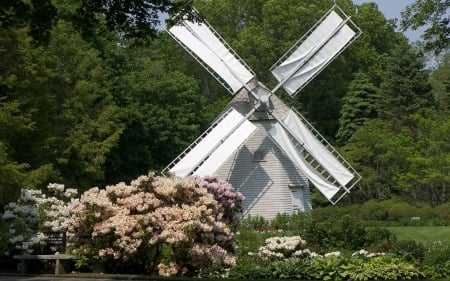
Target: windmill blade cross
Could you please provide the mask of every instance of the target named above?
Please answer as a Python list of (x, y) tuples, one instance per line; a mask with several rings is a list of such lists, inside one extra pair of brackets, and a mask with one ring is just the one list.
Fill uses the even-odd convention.
[[(177, 176), (200, 175), (212, 175), (223, 165), (232, 154), (245, 144), (256, 133), (258, 118), (253, 117), (264, 104), (270, 122), (277, 121), (267, 133), (274, 143), (295, 166), (304, 173), (310, 181), (332, 204), (336, 204), (362, 178), (356, 171), (317, 131), (301, 114), (292, 109), (285, 109), (276, 112), (271, 109), (271, 102), (279, 99), (273, 94), (282, 86), (292, 98), (300, 91), (360, 35), (361, 31), (336, 4), (324, 15), (314, 27), (285, 53), (270, 70), (279, 82), (271, 92), (255, 78), (255, 74), (213, 28), (205, 21), (197, 24), (187, 20), (169, 29), (168, 33), (233, 95), (240, 92), (235, 98), (240, 98), (242, 93), (248, 92), (246, 103), (251, 104), (251, 109), (239, 112), (233, 106), (226, 111), (190, 146), (162, 171), (171, 172)], [(303, 147), (301, 152), (296, 147), (299, 143)]]

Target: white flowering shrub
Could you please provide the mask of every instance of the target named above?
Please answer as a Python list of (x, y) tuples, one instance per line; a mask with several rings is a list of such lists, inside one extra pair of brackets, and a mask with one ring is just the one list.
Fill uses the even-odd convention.
[[(316, 257), (321, 256), (305, 248), (307, 242), (299, 236), (284, 236), (282, 237), (270, 237), (265, 240), (265, 245), (259, 248), (258, 253), (257, 253), (259, 257), (270, 259), (282, 259), (295, 258)], [(250, 255), (254, 255), (251, 252)]]
[[(68, 238), (74, 254), (80, 257), (80, 264), (98, 261), (118, 272), (144, 272), (166, 276), (195, 274), (199, 271), (208, 272), (233, 265), (235, 261), (232, 242), (235, 235), (227, 222), (234, 220), (234, 213), (223, 213), (241, 205), (240, 197), (230, 193), (226, 196), (235, 200), (227, 201), (230, 206), (224, 208), (224, 203), (219, 203), (206, 186), (213, 184), (219, 191), (221, 185), (230, 192), (229, 185), (218, 183), (215, 179), (158, 177), (150, 175), (140, 177), (129, 185), (122, 183), (102, 189), (93, 188), (82, 194), (79, 202), (74, 206), (75, 218), (69, 227)], [(221, 190), (215, 194), (222, 194)]]
[[(21, 189), (21, 194), (17, 202), (12, 202), (7, 205), (2, 217), (8, 229), (9, 237), (8, 237), (11, 248), (5, 254), (10, 255), (16, 252), (32, 254), (33, 253), (41, 253), (47, 244), (48, 239), (47, 232), (66, 232), (68, 223), (72, 217), (71, 207), (77, 200), (73, 198), (77, 195), (76, 189), (66, 189), (64, 185), (51, 183), (47, 187), (47, 195), (40, 190)], [(58, 249), (48, 249), (53, 252)]]

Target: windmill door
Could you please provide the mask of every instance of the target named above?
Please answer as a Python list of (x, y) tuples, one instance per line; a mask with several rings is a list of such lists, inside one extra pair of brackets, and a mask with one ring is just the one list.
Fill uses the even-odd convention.
[(301, 186), (290, 186), (291, 196), (291, 198), (293, 213), (300, 212), (305, 210), (304, 205), (303, 191), (303, 187)]

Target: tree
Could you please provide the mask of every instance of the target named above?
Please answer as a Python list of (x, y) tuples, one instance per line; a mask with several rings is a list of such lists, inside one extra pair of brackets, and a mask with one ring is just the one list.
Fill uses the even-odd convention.
[(16, 0), (5, 0), (0, 3), (0, 27), (2, 28), (29, 27), (29, 33), (36, 41), (43, 42), (48, 42), (50, 37), (51, 29), (55, 22), (57, 11), (50, 0), (34, 0), (30, 1)]
[(426, 115), (414, 115), (412, 119), (415, 124), (415, 128), (410, 130), (408, 137), (411, 141), (404, 143), (404, 146), (409, 146), (410, 153), (405, 157), (405, 161), (407, 168), (396, 176), (396, 181), (398, 186), (403, 186), (414, 199), (419, 199), (428, 201), (433, 206), (446, 202), (449, 198), (446, 189), (450, 182), (450, 152), (450, 145), (448, 141), (450, 138), (450, 122), (447, 116), (438, 113), (433, 111), (428, 111)]
[(350, 83), (348, 91), (342, 101), (341, 116), (339, 120), (340, 127), (337, 136), (338, 141), (342, 143), (346, 142), (353, 134), (356, 130), (364, 124), (364, 122), (370, 119), (376, 118), (380, 103), (378, 89), (370, 82), (369, 77), (365, 74), (360, 72), (355, 75), (355, 79)]
[(382, 106), (381, 106), (380, 117), (386, 120), (407, 120), (410, 115), (417, 113), (433, 106), (433, 98), (431, 92), (431, 86), (428, 81), (428, 74), (424, 69), (424, 56), (405, 42), (397, 47), (389, 58), (386, 64), (386, 71), (384, 75), (384, 80), (381, 85)]
[(155, 37), (157, 32), (161, 14), (166, 13), (180, 17), (186, 14), (191, 15), (192, 0), (180, 0), (176, 1), (166, 0), (137, 0), (125, 1), (115, 0), (111, 1), (105, 0), (58, 0), (54, 2), (47, 0), (5, 0), (0, 3), (0, 17), (1, 27), (5, 28), (24, 27), (29, 27), (29, 33), (36, 42), (45, 43), (49, 41), (51, 30), (58, 20), (63, 19), (70, 22), (84, 33), (90, 34), (90, 30), (96, 26), (101, 18), (104, 18), (109, 29), (117, 31), (127, 38), (132, 38), (140, 40)]
[(405, 10), (401, 13), (402, 17), (401, 25), (405, 32), (408, 28), (417, 29), (424, 26), (426, 27), (423, 38), (426, 42), (425, 46), (427, 51), (431, 51), (438, 54), (446, 50), (450, 47), (450, 21), (449, 14), (450, 0), (416, 0), (413, 4), (407, 6)]
[(18, 102), (4, 102), (0, 98), (0, 191), (0, 210), (17, 195), (20, 188), (25, 181), (27, 169), (30, 167), (27, 163), (19, 163), (15, 161), (12, 158), (15, 141), (25, 136), (34, 127), (29, 116), (21, 115)]
[(401, 163), (401, 156), (395, 152), (399, 147), (389, 124), (379, 119), (373, 119), (365, 122), (352, 136), (342, 149), (345, 153), (343, 154), (361, 175), (363, 180), (358, 184), (359, 190), (351, 195), (357, 200), (367, 200), (372, 198), (379, 199), (386, 199), (391, 197), (396, 188), (393, 182), (393, 177), (392, 170), (396, 162)]
[(437, 67), (432, 73), (430, 77), (430, 82), (433, 88), (433, 95), (440, 109), (443, 114), (448, 113), (450, 108), (450, 53), (447, 53), (442, 59), (439, 63)]
[[(0, 83), (5, 102), (18, 104), (16, 115), (28, 118), (33, 126), (20, 137), (16, 136), (13, 142), (8, 143), (8, 153), (12, 162), (28, 164), (26, 180), (21, 187), (41, 187), (49, 182), (63, 180), (70, 186), (75, 184), (80, 187), (86, 187), (103, 178), (103, 167), (106, 155), (117, 142), (122, 126), (118, 118), (118, 109), (114, 104), (108, 91), (103, 83), (106, 79), (106, 74), (96, 51), (83, 41), (80, 35), (72, 31), (66, 23), (60, 21), (52, 31), (52, 37), (46, 46), (35, 46), (23, 28), (4, 32), (9, 35), (4, 37), (0, 43), (4, 47), (10, 47), (11, 52), (6, 52), (1, 63), (2, 74)], [(4, 138), (0, 140), (6, 143)]]

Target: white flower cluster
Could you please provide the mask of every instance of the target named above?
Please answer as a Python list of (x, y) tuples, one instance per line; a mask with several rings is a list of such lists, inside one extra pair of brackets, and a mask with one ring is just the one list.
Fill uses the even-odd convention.
[(9, 203), (2, 217), (5, 221), (9, 223), (9, 232), (12, 236), (9, 240), (13, 247), (24, 253), (33, 253), (37, 247), (44, 246), (47, 242), (48, 238), (44, 233), (48, 231), (57, 232), (66, 232), (69, 221), (72, 217), (71, 207), (76, 201), (73, 197), (77, 195), (77, 189), (65, 189), (64, 185), (51, 183), (46, 188), (56, 196), (48, 197), (39, 190), (21, 189), (21, 195), (17, 202)]
[(272, 237), (265, 240), (265, 245), (259, 248), (258, 255), (264, 258), (278, 258), (282, 259), (285, 258), (297, 257), (310, 256), (313, 254), (310, 250), (304, 248), (307, 242), (299, 236), (292, 236), (290, 237)]
[(337, 251), (328, 253), (321, 255), (306, 248), (304, 248), (306, 245), (306, 241), (299, 236), (293, 236), (289, 237), (285, 236), (286, 237), (272, 237), (265, 240), (265, 245), (259, 248), (258, 254), (252, 253), (248, 253), (249, 256), (257, 255), (265, 259), (278, 259), (301, 258), (330, 258), (334, 257), (337, 258), (342, 257), (341, 252)]
[(384, 256), (387, 254), (383, 253), (371, 253), (364, 249), (359, 250), (361, 251), (357, 251), (352, 254), (352, 257), (359, 256), (361, 256), (369, 258), (380, 256)]

